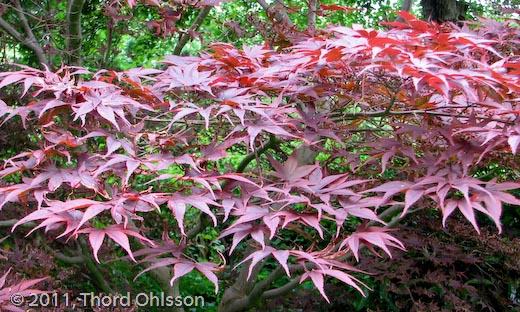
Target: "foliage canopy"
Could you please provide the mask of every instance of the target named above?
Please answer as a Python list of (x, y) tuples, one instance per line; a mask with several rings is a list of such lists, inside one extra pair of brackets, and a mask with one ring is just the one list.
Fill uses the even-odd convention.
[[(130, 260), (148, 265), (139, 275), (150, 271), (166, 272), (166, 284), (175, 285), (182, 276), (197, 270), (213, 284), (216, 293), (225, 285), (218, 308), (223, 311), (240, 311), (254, 306), (260, 300), (277, 297), (308, 279), (328, 302), (324, 278), (334, 278), (367, 295), (364, 273), (354, 264), (367, 256), (362, 247), (379, 256), (407, 248), (389, 227), (417, 210), (440, 210), (443, 226), (453, 214), (460, 213), (478, 233), (485, 216), (502, 232), (501, 216), (503, 205), (520, 205), (520, 200), (507, 192), (520, 187), (509, 174), (486, 176), (487, 168), (516, 170), (520, 136), (518, 99), (520, 94), (519, 31), (515, 20), (500, 22), (485, 19), (463, 25), (426, 23), (405, 12), (398, 13), (403, 21), (383, 23), (385, 29), (377, 30), (355, 25), (300, 31), (273, 16), (276, 38), (262, 45), (237, 47), (226, 43), (215, 43), (197, 56), (166, 56), (160, 68), (133, 68), (121, 71), (64, 65), (56, 70), (17, 65), (0, 74), (0, 87), (20, 97), (19, 103), (0, 101), (3, 124), (19, 119), (25, 128), (31, 128), (35, 147), (7, 158), (0, 174), (7, 181), (0, 189), (0, 209), (25, 209), (25, 215), (14, 224), (13, 231), (26, 223), (37, 224), (29, 233), (41, 228), (59, 238), (83, 239), (98, 263), (108, 260), (103, 248), (110, 240), (124, 250)], [(350, 9), (335, 5), (321, 5), (322, 10), (342, 11)], [(221, 1), (187, 1), (196, 6), (212, 5)], [(166, 19), (149, 27), (165, 32)]]

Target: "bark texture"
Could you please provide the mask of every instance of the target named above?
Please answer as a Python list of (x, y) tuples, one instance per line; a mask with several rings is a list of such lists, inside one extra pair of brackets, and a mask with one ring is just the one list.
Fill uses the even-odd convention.
[(450, 0), (421, 0), (421, 4), (423, 9), (423, 19), (429, 21), (435, 21), (440, 23), (448, 21), (457, 21), (465, 19), (465, 6), (466, 6), (464, 1)]

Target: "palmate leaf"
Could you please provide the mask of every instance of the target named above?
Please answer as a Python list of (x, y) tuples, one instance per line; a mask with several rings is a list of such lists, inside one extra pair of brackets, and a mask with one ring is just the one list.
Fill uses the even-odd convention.
[(6, 279), (12, 268), (9, 268), (5, 274), (0, 277), (0, 308), (4, 311), (20, 312), (24, 312), (25, 310), (13, 304), (12, 295), (20, 295), (25, 297), (35, 295), (46, 293), (48, 291), (44, 291), (37, 289), (29, 288), (37, 284), (48, 279), (48, 277), (33, 279), (21, 282), (17, 284), (9, 286), (5, 285)]
[(393, 196), (406, 190), (411, 186), (413, 185), (413, 183), (408, 181), (392, 181), (383, 184), (374, 188), (363, 191), (363, 193), (378, 192), (384, 192), (385, 194), (383, 198), (384, 199), (389, 199)]
[[(373, 210), (363, 207), (363, 202), (370, 205), (371, 201), (371, 197), (366, 200), (361, 201), (338, 199), (339, 202), (343, 208), (343, 212), (347, 215), (346, 216), (350, 215), (364, 219), (370, 220), (378, 222), (382, 224), (387, 224), (382, 220), (381, 220)], [(373, 201), (373, 206), (377, 206), (380, 201), (376, 196), (374, 203)], [(340, 218), (343, 219), (345, 218)]]
[(113, 220), (118, 224), (123, 223), (126, 228), (131, 220), (138, 220), (142, 221), (142, 217), (136, 214), (142, 212), (149, 212), (154, 210), (161, 211), (158, 205), (156, 202), (160, 194), (147, 194), (127, 193), (123, 193), (106, 203), (110, 206), (110, 212)]
[(235, 209), (231, 214), (235, 216), (241, 216), (228, 228), (230, 229), (236, 226), (246, 223), (251, 223), (251, 222), (262, 218), (265, 216), (270, 215), (270, 211), (269, 211), (268, 207), (264, 207), (251, 205), (249, 206)]
[(289, 138), (298, 139), (298, 136), (290, 133), (282, 127), (291, 127), (291, 124), (282, 124), (274, 123), (270, 120), (261, 119), (254, 123), (250, 123), (246, 124), (247, 132), (249, 136), (250, 147), (253, 149), (255, 140), (258, 135), (263, 131), (278, 136), (285, 138)]
[(299, 213), (292, 211), (286, 210), (288, 211), (284, 211), (276, 212), (273, 216), (284, 220), (281, 228), (285, 228), (289, 223), (295, 222), (310, 226), (316, 230), (321, 238), (323, 239), (323, 232), (322, 227), (320, 224), (320, 220), (318, 214), (314, 213)]
[(314, 285), (318, 290), (324, 299), (329, 303), (330, 303), (330, 301), (325, 292), (324, 287), (324, 275), (323, 273), (318, 271), (319, 270), (310, 270), (312, 271), (308, 271), (303, 274), (302, 275), (300, 279), (300, 284), (305, 280), (310, 277)]
[(262, 250), (259, 250), (252, 253), (235, 266), (235, 268), (247, 261), (251, 260), (251, 263), (249, 265), (249, 269), (247, 279), (251, 277), (252, 270), (256, 264), (264, 259), (268, 256), (271, 255), (278, 261), (285, 271), (290, 278), (290, 273), (287, 261), (290, 254), (288, 250), (278, 250), (273, 248), (269, 246), (265, 246)]
[(520, 143), (520, 135), (511, 135), (507, 140), (508, 143), (511, 148), (512, 153), (515, 154), (516, 154), (518, 147)]
[(82, 233), (89, 234), (89, 241), (94, 253), (94, 257), (99, 264), (100, 262), (98, 257), (98, 253), (101, 246), (105, 237), (108, 236), (123, 248), (134, 262), (136, 261), (134, 257), (129, 243), (128, 236), (132, 236), (137, 238), (143, 242), (145, 242), (154, 247), (155, 243), (148, 239), (143, 236), (136, 231), (130, 228), (126, 228), (121, 224), (117, 224), (102, 228), (88, 228), (77, 231), (78, 234)]
[(77, 230), (80, 226), (80, 221), (82, 218), (83, 213), (80, 211), (74, 210), (55, 213), (47, 214), (42, 222), (37, 226), (33, 228), (30, 232), (31, 233), (40, 228), (44, 226), (46, 231), (57, 230), (63, 224), (65, 224), (65, 228), (61, 234), (56, 237), (60, 238)]
[(282, 179), (289, 182), (293, 182), (306, 176), (307, 176), (317, 168), (317, 165), (305, 165), (301, 166), (298, 164), (298, 160), (296, 154), (292, 153), (283, 164), (275, 160), (271, 155), (267, 154), (267, 157), (275, 170), (272, 174), (273, 175)]
[(251, 235), (251, 238), (260, 244), (265, 249), (265, 241), (264, 237), (267, 231), (261, 226), (255, 226), (250, 223), (242, 223), (235, 226), (229, 228), (225, 230), (220, 234), (219, 238), (221, 238), (233, 234), (232, 244), (230, 248), (229, 254), (231, 254), (240, 242), (244, 240), (247, 236)]
[(95, 217), (97, 215), (106, 210), (110, 209), (110, 205), (104, 204), (105, 203), (100, 203), (98, 204), (94, 204), (87, 208), (83, 214), (81, 219), (77, 226), (77, 230), (78, 229), (84, 224), (88, 221)]
[(300, 279), (300, 284), (304, 281), (310, 277), (313, 283), (320, 293), (325, 300), (329, 303), (331, 303), (325, 292), (324, 287), (324, 276), (330, 276), (336, 278), (341, 281), (357, 290), (365, 297), (367, 296), (363, 291), (359, 285), (369, 288), (369, 287), (358, 279), (351, 275), (342, 271), (331, 269), (314, 269), (303, 273)]
[[(171, 286), (179, 278), (189, 273), (194, 270), (198, 271), (214, 284), (216, 293), (218, 293), (219, 288), (218, 279), (214, 272), (218, 269), (216, 263), (206, 262), (194, 262), (188, 259), (182, 258), (179, 252), (176, 258), (169, 257), (165, 258), (157, 258), (157, 254), (147, 258), (141, 262), (148, 262), (152, 263), (137, 275), (136, 278), (145, 273), (151, 270), (163, 267), (173, 266), (173, 276), (170, 281)], [(148, 254), (145, 252), (139, 252), (139, 251), (134, 254)]]
[(191, 272), (195, 267), (195, 263), (191, 262), (179, 262), (173, 265), (173, 270), (174, 274), (172, 280), (171, 278), (170, 285), (174, 286), (173, 285), (174, 281), (179, 278)]
[(495, 179), (487, 183), (483, 186), (480, 185), (481, 181), (474, 179), (464, 179), (454, 183), (454, 188), (460, 191), (464, 194), (464, 198), (460, 199), (448, 199), (443, 203), (441, 207), (443, 214), (443, 225), (445, 225), (447, 219), (453, 212), (457, 208), (472, 225), (479, 234), (480, 232), (475, 215), (474, 210), (477, 210), (489, 216), (493, 221), (501, 233), (502, 229), (500, 218), (502, 210), (502, 203), (506, 203), (514, 205), (520, 205), (520, 200), (510, 194), (502, 191), (507, 190), (511, 190), (520, 188), (520, 184), (511, 182), (501, 183), (496, 183)]
[(190, 205), (198, 209), (202, 212), (206, 214), (212, 219), (214, 226), (217, 226), (217, 220), (214, 214), (208, 205), (219, 206), (221, 206), (219, 204), (205, 196), (193, 195), (189, 196), (186, 196), (180, 197), (180, 200), (184, 201), (185, 203)]
[(166, 83), (169, 83), (168, 89), (172, 89), (182, 87), (191, 87), (205, 91), (212, 94), (212, 91), (210, 86), (214, 79), (210, 71), (199, 71), (199, 63), (193, 63), (183, 66), (168, 66), (168, 75), (160, 75), (156, 78)]
[(173, 287), (175, 280), (189, 273), (195, 269), (205, 276), (209, 280), (214, 284), (215, 288), (215, 293), (218, 293), (219, 287), (218, 283), (218, 279), (214, 272), (216, 269), (216, 264), (209, 262), (193, 262), (189, 260), (185, 259), (180, 259), (173, 267), (174, 275), (170, 282)]
[(33, 221), (37, 220), (48, 219), (52, 218), (53, 222), (47, 221), (45, 225), (49, 226), (55, 223), (65, 222), (66, 223), (72, 223), (79, 222), (81, 219), (78, 219), (74, 216), (69, 214), (68, 217), (65, 213), (92, 206), (98, 204), (98, 202), (93, 200), (85, 199), (77, 199), (64, 202), (55, 200), (45, 200), (49, 207), (44, 207), (38, 210), (34, 211), (25, 217), (21, 219), (13, 226), (12, 230), (14, 231), (16, 227), (22, 224)]
[(270, 233), (269, 239), (273, 239), (273, 238), (277, 232), (281, 219), (278, 217), (267, 215), (262, 218), (262, 219), (267, 228), (269, 229)]
[(20, 202), (24, 198), (26, 198), (28, 193), (33, 192), (37, 192), (35, 191), (41, 188), (38, 186), (33, 186), (28, 182), (23, 182), (25, 183), (20, 183), (13, 185), (0, 188), (0, 211), (8, 202)]
[(392, 255), (388, 247), (393, 247), (405, 250), (404, 245), (396, 238), (386, 233), (392, 229), (387, 229), (373, 226), (365, 227), (365, 225), (361, 225), (356, 232), (352, 234), (340, 244), (340, 249), (347, 245), (350, 249), (354, 255), (357, 261), (359, 261), (359, 250), (360, 244), (363, 244), (377, 255), (377, 252), (373, 248), (374, 245), (380, 248), (385, 251), (385, 253), (392, 257)]
[(443, 226), (445, 226), (447, 219), (457, 207), (468, 221), (469, 220), (477, 232), (480, 234), (480, 231), (476, 221), (474, 212), (473, 208), (482, 207), (476, 202), (468, 201), (465, 199), (448, 199), (445, 204), (442, 210), (443, 214)]
[(124, 164), (126, 169), (126, 173), (123, 178), (124, 178), (124, 185), (128, 185), (130, 178), (136, 169), (142, 164), (142, 160), (138, 159), (124, 155), (117, 154), (111, 156), (109, 161), (102, 165), (94, 172), (93, 177), (97, 177), (101, 174), (106, 171), (116, 169), (114, 168), (120, 169), (116, 165), (120, 164)]
[[(520, 188), (520, 184), (507, 182), (502, 186), (494, 180), (488, 182), (484, 182), (471, 177), (443, 177), (437, 176), (436, 178), (424, 179), (416, 184), (420, 185), (419, 190), (435, 200), (439, 205), (443, 215), (443, 225), (445, 226), (447, 218), (458, 208), (464, 216), (473, 226), (478, 233), (479, 230), (474, 211), (477, 210), (489, 216), (496, 225), (500, 233), (502, 229), (500, 221), (500, 217), (502, 209), (502, 203), (504, 202), (516, 205), (520, 205), (520, 200), (509, 194), (501, 191)], [(450, 194), (458, 193), (464, 198), (451, 198)], [(433, 187), (426, 187), (428, 182), (433, 183)]]
[(168, 206), (173, 213), (181, 232), (181, 234), (185, 236), (184, 223), (184, 217), (186, 210), (186, 204), (185, 202), (172, 199), (171, 199), (169, 200), (168, 201)]
[(52, 164), (48, 165), (41, 169), (46, 170), (41, 173), (32, 180), (31, 185), (37, 185), (47, 180), (48, 180), (48, 189), (52, 192), (57, 190), (63, 183), (67, 183), (70, 187), (75, 188), (82, 186), (93, 190), (98, 193), (101, 192), (99, 183), (90, 173), (85, 170), (84, 164), (79, 163), (77, 168), (57, 168)]
[[(116, 129), (119, 130), (125, 125), (129, 125), (130, 123), (127, 119), (125, 108), (130, 111), (136, 111), (143, 110), (154, 111), (149, 105), (142, 104), (127, 96), (121, 94), (121, 90), (117, 87), (112, 90), (106, 91), (92, 90), (84, 95), (85, 102), (78, 103), (72, 106), (75, 115), (74, 120), (80, 119), (83, 125), (85, 124), (87, 115), (92, 114), (95, 112)], [(119, 119), (122, 122), (118, 122)]]
[(402, 216), (404, 216), (410, 207), (416, 203), (417, 201), (423, 197), (425, 193), (425, 189), (421, 187), (417, 188), (412, 187), (405, 191), (405, 205), (402, 214)]

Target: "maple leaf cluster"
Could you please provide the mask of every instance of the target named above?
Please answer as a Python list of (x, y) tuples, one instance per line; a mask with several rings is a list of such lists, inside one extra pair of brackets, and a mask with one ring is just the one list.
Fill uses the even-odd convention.
[[(520, 204), (508, 191), (520, 187), (516, 182), (478, 177), (479, 168), (498, 164), (515, 168), (514, 156), (520, 142), (518, 97), (520, 93), (519, 30), (505, 22), (499, 36), (486, 20), (474, 27), (428, 24), (402, 12), (405, 22), (391, 23), (387, 31), (333, 26), (280, 52), (263, 46), (237, 48), (227, 44), (216, 44), (199, 56), (166, 56), (162, 70), (137, 68), (121, 72), (106, 70), (91, 72), (83, 68), (65, 66), (54, 72), (21, 66), (18, 70), (0, 73), (0, 88), (17, 88), (27, 105), (0, 102), (0, 113), (6, 121), (15, 117), (35, 128), (39, 149), (28, 150), (4, 161), (0, 177), (14, 177), (19, 181), (0, 188), (0, 209), (13, 202), (28, 207), (31, 211), (15, 225), (38, 221), (37, 227), (66, 238), (87, 235), (96, 261), (106, 237), (117, 243), (132, 259), (151, 263), (148, 269), (173, 266), (172, 282), (195, 269), (203, 274), (219, 289), (218, 274), (225, 262), (196, 262), (187, 251), (197, 227), (187, 214), (203, 217), (220, 233), (217, 239), (230, 242), (225, 257), (238, 257), (236, 267), (246, 263), (248, 275), (269, 257), (278, 262), (288, 276), (311, 280), (326, 300), (324, 277), (331, 276), (363, 292), (364, 283), (351, 274), (360, 271), (346, 261), (351, 256), (360, 259), (362, 245), (378, 255), (378, 248), (391, 256), (391, 248), (406, 249), (386, 226), (391, 209), (402, 208), (398, 219), (416, 209), (437, 208), (442, 214), (444, 223), (457, 210), (479, 231), (477, 212), (488, 216), (501, 230), (500, 217), (503, 204)], [(162, 237), (156, 237), (145, 222), (151, 214), (170, 214), (172, 218)], [(311, 162), (301, 163), (297, 154), (299, 145), (313, 150)], [(131, 239), (139, 241), (143, 247), (132, 251)]]

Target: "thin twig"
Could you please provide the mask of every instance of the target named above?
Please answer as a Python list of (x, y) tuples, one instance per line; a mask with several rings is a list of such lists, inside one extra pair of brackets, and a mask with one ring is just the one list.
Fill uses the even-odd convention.
[[(293, 278), (287, 283), (282, 286), (268, 290), (264, 290), (275, 281), (282, 277), (285, 273), (284, 269), (280, 266), (279, 266), (269, 274), (266, 278), (261, 281), (254, 287), (249, 296), (260, 293), (263, 298), (266, 293), (269, 298), (278, 292), (285, 293), (298, 286), (299, 282), (299, 276)], [(314, 266), (311, 264), (305, 264), (305, 268), (302, 264), (294, 264), (289, 266), (289, 271), (293, 274), (297, 274), (302, 272), (306, 269), (310, 270)], [(393, 205), (378, 215), (379, 218), (383, 218), (396, 212), (402, 207), (399, 205)], [(400, 215), (397, 215), (383, 227), (386, 228), (391, 228), (398, 224), (402, 219)], [(338, 258), (337, 261), (344, 261), (352, 257), (353, 255), (352, 251), (351, 251)], [(370, 225), (376, 223), (372, 221), (367, 224)], [(359, 247), (363, 248), (364, 244)]]
[(3, 32), (11, 36), (17, 41), (28, 48), (33, 51), (38, 59), (42, 64), (49, 65), (45, 57), (45, 54), (42, 48), (36, 40), (35, 38), (31, 39), (30, 38), (26, 38), (19, 32), (10, 24), (1, 17), (0, 18), (0, 28), (2, 28)]
[(174, 49), (173, 54), (176, 55), (180, 55), (180, 54), (182, 50), (189, 40), (192, 33), (194, 33), (200, 26), (211, 10), (212, 6), (204, 6), (199, 12), (199, 13), (194, 21), (188, 30), (180, 35), (180, 37)]
[(37, 57), (40, 62), (48, 66), (52, 64), (46, 59), (45, 54), (42, 47), (38, 42), (33, 32), (30, 24), (25, 15), (26, 14), (22, 8), (19, 0), (14, 1), (16, 8), (16, 10), (21, 22), (24, 29), (26, 35), (27, 41), (31, 43), (29, 47), (33, 50)]
[(271, 7), (266, 1), (262, 0), (257, 0), (257, 1), (260, 5), (267, 13), (275, 15), (274, 16), (275, 21), (286, 24), (291, 29), (294, 25), (288, 16), (285, 10), (285, 6), (283, 2), (279, 0), (276, 1), (277, 6), (278, 8)]

